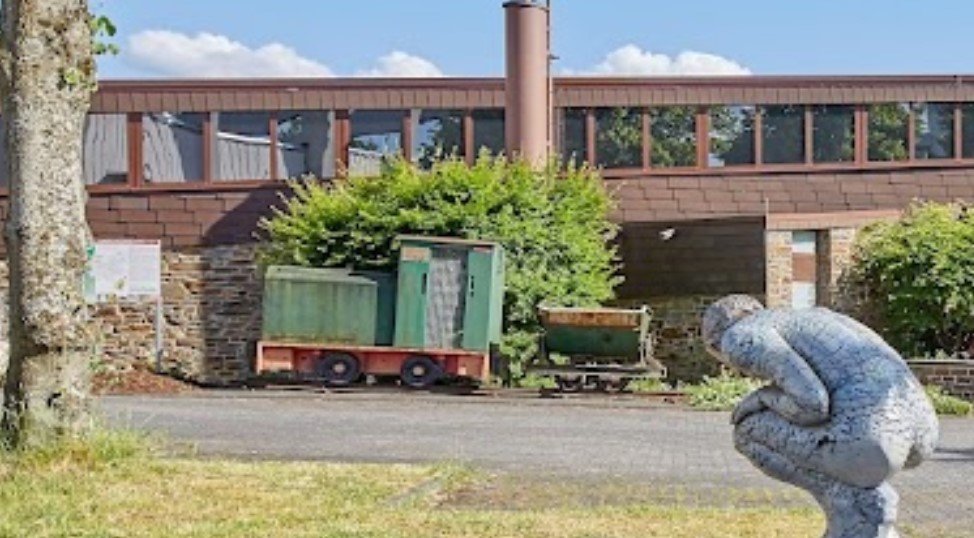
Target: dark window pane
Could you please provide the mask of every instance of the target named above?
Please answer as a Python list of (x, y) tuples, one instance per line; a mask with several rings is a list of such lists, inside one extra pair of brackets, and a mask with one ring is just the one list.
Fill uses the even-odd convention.
[(915, 117), (916, 146), (915, 153), (917, 159), (950, 159), (954, 157), (954, 105), (941, 103), (922, 103), (915, 105), (914, 109)]
[(754, 146), (754, 124), (755, 108), (751, 106), (717, 106), (710, 109), (710, 144), (709, 165), (716, 167), (742, 165), (751, 165), (755, 163)]
[(962, 158), (974, 158), (974, 104), (966, 104), (961, 106), (962, 124)]
[(203, 129), (204, 113), (182, 113), (160, 112), (144, 114), (143, 119), (143, 178), (146, 183), (164, 183), (197, 182), (203, 179)]
[(836, 105), (827, 105), (813, 107), (813, 159), (815, 163), (845, 162), (854, 160), (855, 131), (854, 122), (854, 110), (852, 106)]
[(691, 107), (665, 107), (650, 110), (651, 132), (651, 163), (653, 167), (663, 168), (676, 167), (693, 167), (697, 165), (697, 142), (695, 109)]
[(762, 124), (763, 162), (767, 164), (790, 164), (803, 163), (805, 159), (805, 110), (804, 106), (780, 105), (762, 107)]
[(419, 115), (413, 155), (414, 160), (423, 168), (429, 168), (434, 161), (453, 156), (459, 158), (464, 157), (463, 127), (463, 112), (455, 110), (423, 110)]
[(479, 155), (484, 149), (495, 155), (503, 154), (505, 150), (505, 117), (503, 109), (481, 109), (472, 111), (474, 126), (474, 150)]
[(567, 162), (574, 160), (578, 164), (580, 164), (588, 159), (586, 139), (586, 110), (577, 108), (569, 108), (564, 110), (563, 129), (561, 135), (561, 154), (563, 159)]
[(278, 157), (277, 161), (279, 178), (289, 179), (310, 176), (321, 178), (330, 178), (335, 176), (335, 151), (333, 135), (334, 115), (332, 111), (315, 110), (313, 111), (278, 111), (277, 118)]
[(375, 176), (381, 174), (382, 164), (386, 158), (400, 154), (402, 150), (402, 130), (405, 111), (401, 110), (356, 110), (350, 114), (351, 132), (348, 169), (350, 176)]
[(642, 124), (641, 115), (638, 109), (628, 108), (604, 108), (596, 110), (596, 152), (597, 164), (606, 168), (637, 168), (642, 166)]
[(105, 184), (123, 184), (127, 183), (128, 169), (127, 116), (123, 114), (91, 114), (86, 117), (84, 128), (83, 157), (83, 168), (86, 185)]
[(897, 103), (872, 104), (868, 109), (868, 160), (873, 161), (901, 161), (908, 160), (909, 105)]
[(214, 157), (215, 181), (266, 180), (271, 178), (270, 167), (271, 145), (270, 128), (271, 114), (267, 112), (221, 112), (215, 115), (217, 128)]

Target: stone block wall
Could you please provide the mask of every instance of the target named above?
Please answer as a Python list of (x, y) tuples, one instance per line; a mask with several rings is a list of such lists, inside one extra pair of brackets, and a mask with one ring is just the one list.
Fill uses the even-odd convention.
[(974, 402), (974, 361), (966, 360), (932, 360), (926, 361), (919, 360), (910, 362), (910, 366), (916, 376), (922, 383), (940, 386), (949, 394)]
[[(252, 370), (255, 342), (260, 338), (262, 282), (255, 258), (255, 244), (235, 245), (164, 251), (162, 262), (163, 299), (162, 318), (162, 367), (175, 376), (207, 384), (221, 384), (241, 380)], [(90, 310), (97, 331), (97, 367), (122, 372), (137, 364), (156, 365), (156, 301), (146, 301), (119, 301), (95, 305)], [(1, 273), (7, 272), (5, 262)]]
[(718, 295), (696, 295), (692, 296), (657, 297), (643, 300), (622, 300), (615, 302), (618, 307), (632, 308), (645, 305), (650, 307), (653, 313), (652, 329), (655, 339), (654, 357), (667, 367), (667, 382), (686, 381), (697, 381), (705, 376), (716, 375), (720, 370), (720, 363), (706, 352), (700, 334), (700, 325), (703, 313), (710, 304), (721, 296)]
[(793, 274), (793, 258), (792, 231), (778, 231), (773, 230), (765, 232), (765, 244), (766, 298), (768, 307), (785, 307), (791, 305)]

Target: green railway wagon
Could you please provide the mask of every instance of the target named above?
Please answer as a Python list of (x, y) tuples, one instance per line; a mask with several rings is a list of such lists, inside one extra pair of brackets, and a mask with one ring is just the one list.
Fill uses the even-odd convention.
[(398, 272), (388, 273), (297, 267), (270, 267), (265, 278), (263, 337), (258, 343), (256, 371), (258, 375), (288, 373), (294, 376), (320, 378), (328, 385), (349, 385), (366, 376), (397, 376), (403, 384), (413, 387), (426, 387), (447, 376), (483, 381), (490, 377), (492, 360), (496, 358), (501, 336), (504, 264), (502, 248), (494, 242), (418, 236), (402, 236), (396, 239), (400, 246)]
[(664, 377), (666, 368), (653, 358), (653, 337), (650, 326), (652, 318), (650, 310), (645, 306), (637, 309), (540, 307), (538, 311), (543, 330), (539, 340), (537, 357), (525, 370), (539, 376), (553, 378), (561, 392), (572, 392), (587, 388), (602, 390), (612, 388), (623, 390), (631, 380)]

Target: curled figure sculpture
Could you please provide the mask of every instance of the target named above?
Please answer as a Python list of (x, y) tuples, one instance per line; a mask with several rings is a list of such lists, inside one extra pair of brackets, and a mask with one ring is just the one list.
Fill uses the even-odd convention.
[(712, 304), (704, 314), (702, 333), (708, 351), (724, 364), (749, 376), (765, 380), (769, 383), (745, 397), (732, 413), (735, 448), (765, 474), (809, 491), (827, 515), (827, 538), (894, 538), (898, 496), (888, 481), (897, 471), (916, 467), (933, 453), (939, 434), (938, 419), (927, 395), (903, 359), (873, 331), (848, 317), (825, 308), (795, 309), (766, 309), (750, 295), (729, 295)]

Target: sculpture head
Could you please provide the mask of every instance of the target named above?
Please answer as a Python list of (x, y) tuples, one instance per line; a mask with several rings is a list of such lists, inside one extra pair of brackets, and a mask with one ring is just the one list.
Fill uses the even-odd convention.
[(721, 298), (708, 307), (704, 314), (702, 324), (702, 335), (707, 351), (723, 362), (724, 358), (720, 351), (720, 343), (726, 331), (739, 321), (765, 308), (762, 304), (751, 296), (739, 294), (734, 294)]

